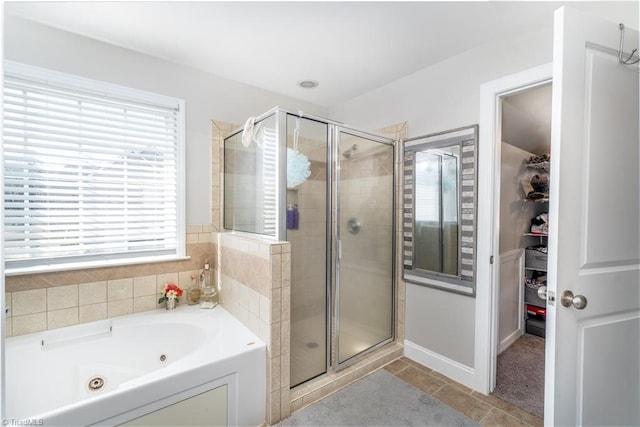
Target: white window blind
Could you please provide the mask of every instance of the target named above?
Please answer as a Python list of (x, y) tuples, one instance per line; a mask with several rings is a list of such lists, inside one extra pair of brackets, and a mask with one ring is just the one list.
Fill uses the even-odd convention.
[(277, 134), (275, 129), (265, 126), (262, 137), (263, 150), (262, 151), (262, 182), (263, 210), (262, 215), (263, 229), (263, 233), (267, 235), (276, 236), (277, 232), (277, 159), (278, 152), (277, 148)]
[(31, 271), (59, 265), (74, 264), (78, 266), (129, 263), (145, 258), (184, 256), (183, 239), (181, 164), (183, 137), (182, 102), (129, 89), (29, 67), (13, 66), (5, 66), (3, 127), (5, 220), (5, 255), (7, 271)]

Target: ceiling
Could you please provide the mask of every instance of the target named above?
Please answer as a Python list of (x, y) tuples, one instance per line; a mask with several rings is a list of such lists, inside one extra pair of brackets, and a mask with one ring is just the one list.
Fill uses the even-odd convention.
[(502, 140), (510, 144), (534, 154), (548, 154), (550, 150), (551, 126), (551, 108), (552, 86), (551, 83), (528, 89), (519, 93), (502, 98)]
[[(559, 2), (452, 2), (448, 1), (408, 2), (213, 2), (95, 1), (43, 2), (5, 2), (5, 14), (21, 17), (170, 61), (199, 69), (222, 77), (268, 90), (329, 108), (433, 64), (493, 40), (516, 37), (520, 34), (544, 26), (551, 28), (553, 11), (563, 4)], [(606, 12), (615, 18), (630, 16), (628, 25), (637, 27), (638, 2), (607, 3)], [(603, 12), (603, 2), (570, 3), (595, 15)], [(305, 90), (296, 84), (302, 80), (317, 80), (320, 86)]]

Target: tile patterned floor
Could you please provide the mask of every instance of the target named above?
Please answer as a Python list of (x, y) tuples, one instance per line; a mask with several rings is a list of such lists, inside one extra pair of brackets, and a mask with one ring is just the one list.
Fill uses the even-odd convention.
[(434, 371), (407, 358), (404, 357), (388, 364), (383, 368), (399, 378), (473, 419), (483, 426), (500, 427), (517, 427), (521, 426), (536, 427), (542, 427), (544, 424), (542, 419), (526, 412), (513, 405), (493, 396), (487, 396), (472, 390)]

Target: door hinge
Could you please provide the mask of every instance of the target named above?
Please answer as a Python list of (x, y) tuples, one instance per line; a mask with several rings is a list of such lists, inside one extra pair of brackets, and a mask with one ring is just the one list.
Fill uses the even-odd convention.
[(490, 264), (493, 264), (494, 262), (494, 257), (495, 256), (491, 255), (489, 261)]

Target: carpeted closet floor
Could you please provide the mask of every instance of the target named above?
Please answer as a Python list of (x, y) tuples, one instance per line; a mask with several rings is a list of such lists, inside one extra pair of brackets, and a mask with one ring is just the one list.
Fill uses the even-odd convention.
[(543, 418), (544, 408), (544, 386), (545, 374), (544, 370), (545, 360), (545, 339), (529, 334), (525, 334), (497, 357), (497, 367), (496, 386), (493, 395), (522, 409), (527, 412)]

